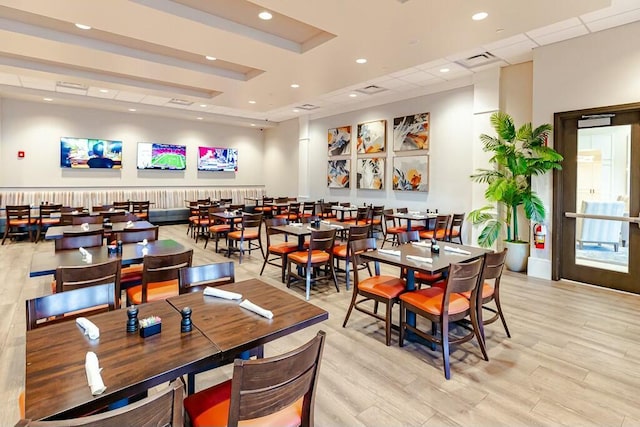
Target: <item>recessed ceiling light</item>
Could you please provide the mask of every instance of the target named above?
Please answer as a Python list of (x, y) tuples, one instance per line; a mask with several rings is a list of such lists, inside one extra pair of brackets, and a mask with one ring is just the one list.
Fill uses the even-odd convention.
[(199, 120), (203, 120), (203, 118), (202, 117), (198, 117), (195, 119)]
[(257, 126), (253, 123), (251, 123), (250, 126), (254, 127)]
[(301, 86), (298, 84), (294, 84), (296, 83), (292, 84), (289, 86), (292, 88), (298, 88)]
[(75, 26), (80, 29), (85, 30), (90, 30), (92, 28), (91, 26), (79, 23), (76, 23)]
[(356, 62), (359, 64), (363, 64), (367, 63), (367, 59), (363, 58), (358, 58), (360, 59), (356, 59)]
[(488, 17), (488, 13), (484, 12), (479, 12), (472, 15), (472, 19), (476, 21), (484, 20), (484, 19)]
[(206, 58), (204, 59), (210, 60), (208, 61), (213, 61), (217, 60), (217, 58), (213, 56), (208, 55), (204, 57)]
[(51, 98), (43, 98), (43, 100), (49, 102), (53, 101), (53, 99)]
[(301, 110), (297, 109), (294, 109), (292, 111), (295, 113), (297, 113)]
[(450, 71), (450, 69), (448, 68), (441, 68), (439, 71), (442, 73), (446, 73)]
[(251, 104), (256, 104), (256, 101), (255, 100), (254, 100), (247, 101)]
[(136, 112), (137, 110), (133, 108), (129, 108), (128, 111), (132, 112)]
[(350, 97), (354, 98), (357, 97), (357, 94), (353, 93), (349, 94), (349, 98)]
[(263, 11), (258, 14), (258, 15), (260, 19), (264, 20), (268, 20), (272, 19), (272, 15), (270, 12), (266, 11)]
[(200, 107), (205, 108), (207, 107), (207, 104), (200, 104)]
[(100, 89), (99, 91), (102, 93), (107, 93), (110, 92), (106, 89)]

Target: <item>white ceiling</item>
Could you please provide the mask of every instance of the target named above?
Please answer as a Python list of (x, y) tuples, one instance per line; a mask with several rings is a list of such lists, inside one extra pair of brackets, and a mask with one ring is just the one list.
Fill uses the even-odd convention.
[[(479, 70), (527, 61), (536, 47), (640, 20), (640, 0), (295, 0), (0, 0), (0, 96), (61, 104), (124, 111), (135, 109), (131, 114), (151, 114), (264, 127), (305, 114), (318, 117), (426, 93), (470, 79)], [(484, 21), (471, 21), (471, 15), (482, 10), (490, 14)], [(274, 15), (271, 21), (260, 21), (256, 15), (266, 9)], [(90, 30), (77, 29), (75, 22), (91, 26)], [(367, 58), (367, 64), (356, 64), (356, 58)], [(216, 61), (205, 60), (205, 54), (217, 57)]]

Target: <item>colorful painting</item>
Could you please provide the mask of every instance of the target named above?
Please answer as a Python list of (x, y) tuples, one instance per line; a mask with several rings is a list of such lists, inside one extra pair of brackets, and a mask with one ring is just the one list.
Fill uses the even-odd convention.
[(364, 159), (358, 159), (357, 172), (357, 188), (362, 189), (380, 190), (384, 188), (385, 158), (366, 158)]
[(429, 150), (429, 113), (422, 113), (408, 116), (394, 118), (394, 124), (393, 128), (394, 136), (394, 151), (423, 150)]
[(419, 191), (424, 192), (428, 191), (428, 176), (429, 156), (412, 156), (408, 157), (394, 157), (393, 174), (393, 189), (401, 191)]
[(346, 159), (342, 160), (332, 160), (328, 161), (328, 188), (349, 188), (350, 178), (350, 160)]
[(328, 156), (350, 155), (351, 130), (351, 126), (344, 126), (342, 127), (334, 128), (328, 130)]
[(380, 120), (358, 124), (357, 131), (357, 153), (377, 153), (384, 152), (386, 148), (386, 120)]

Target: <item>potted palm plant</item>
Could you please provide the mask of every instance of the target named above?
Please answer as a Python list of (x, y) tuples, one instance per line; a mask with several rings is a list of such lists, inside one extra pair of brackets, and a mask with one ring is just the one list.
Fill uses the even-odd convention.
[[(543, 124), (534, 129), (529, 122), (516, 129), (512, 116), (503, 112), (496, 112), (490, 117), (491, 124), (497, 133), (495, 137), (484, 134), (480, 136), (484, 151), (492, 153), (490, 162), (495, 167), (491, 169), (478, 169), (470, 178), (475, 182), (488, 184), (485, 194), (486, 200), (492, 204), (470, 212), (469, 219), (473, 224), (483, 226), (478, 239), (478, 245), (485, 247), (491, 247), (499, 237), (503, 235), (503, 226), (506, 226), (506, 243), (509, 250), (506, 265), (511, 271), (522, 271), (526, 269), (526, 264), (529, 254), (529, 243), (521, 240), (518, 225), (519, 206), (523, 206), (526, 219), (538, 222), (544, 221), (546, 214), (544, 206), (540, 198), (531, 188), (531, 176), (544, 174), (553, 169), (561, 169), (562, 156), (553, 149), (545, 145), (552, 128), (551, 124)], [(504, 207), (496, 213), (495, 203)]]

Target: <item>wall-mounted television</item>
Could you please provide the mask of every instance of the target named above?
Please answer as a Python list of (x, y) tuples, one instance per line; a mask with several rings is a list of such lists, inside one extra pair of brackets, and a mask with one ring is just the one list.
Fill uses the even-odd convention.
[(120, 169), (122, 166), (122, 142), (109, 140), (84, 138), (64, 137), (60, 137), (60, 166), (63, 168), (97, 168)]
[(186, 168), (186, 146), (180, 145), (145, 142), (139, 142), (137, 154), (137, 169), (185, 170)]
[(198, 170), (203, 171), (220, 171), (237, 172), (238, 168), (238, 149), (234, 148), (208, 147), (198, 147)]

